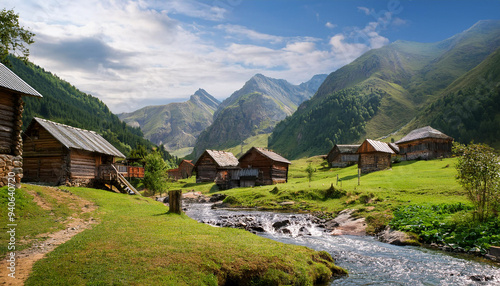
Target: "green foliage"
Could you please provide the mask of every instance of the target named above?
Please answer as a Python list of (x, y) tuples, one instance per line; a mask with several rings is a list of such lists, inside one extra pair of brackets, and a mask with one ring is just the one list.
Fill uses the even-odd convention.
[(312, 165), (310, 162), (305, 170), (306, 171), (309, 182), (313, 181), (312, 180), (313, 175), (316, 170)]
[(27, 45), (33, 44), (35, 34), (21, 27), (19, 21), (19, 15), (12, 10), (8, 10), (4, 8), (0, 12), (0, 61), (10, 67), (10, 61), (8, 57), (9, 53), (11, 53), (18, 57), (25, 62), (28, 60), (29, 52)]
[(445, 245), (454, 249), (468, 251), (477, 249), (484, 253), (488, 250), (491, 245), (500, 245), (500, 218), (491, 218), (481, 223), (476, 222), (467, 218), (467, 214), (474, 208), (466, 204), (457, 203), (459, 204), (421, 205), (412, 205), (399, 207), (394, 212), (394, 219), (388, 224), (394, 229), (417, 234), (423, 242), (428, 244), (435, 243), (439, 245)]
[(457, 174), (457, 179), (461, 186), (465, 189), (470, 200), (476, 208), (477, 219), (481, 222), (486, 220), (493, 214), (497, 212), (500, 200), (500, 159), (491, 147), (483, 144), (470, 144), (467, 146), (461, 144), (455, 143), (452, 150), (460, 156), (456, 164)]
[(161, 196), (163, 192), (167, 190), (168, 183), (167, 172), (169, 168), (168, 164), (164, 161), (160, 153), (156, 152), (152, 152), (144, 158), (145, 165), (144, 170), (144, 178), (143, 183), (145, 187), (149, 190), (151, 196), (157, 193)]

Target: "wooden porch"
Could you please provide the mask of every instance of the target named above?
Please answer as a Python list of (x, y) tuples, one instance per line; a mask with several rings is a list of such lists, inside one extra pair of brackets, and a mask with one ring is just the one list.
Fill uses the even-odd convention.
[[(99, 166), (97, 179), (99, 184), (103, 185), (112, 191), (114, 186), (119, 192), (128, 194), (132, 194), (141, 195), (127, 180), (124, 176), (122, 171), (120, 173), (118, 166), (112, 164), (108, 165), (103, 165)], [(127, 167), (126, 165), (121, 167)]]

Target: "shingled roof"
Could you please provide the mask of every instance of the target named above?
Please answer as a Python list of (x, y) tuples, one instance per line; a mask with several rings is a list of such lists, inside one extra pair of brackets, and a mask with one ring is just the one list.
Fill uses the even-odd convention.
[(127, 158), (122, 153), (96, 132), (82, 129), (54, 122), (44, 119), (35, 117), (30, 124), (29, 129), (35, 122), (39, 124), (53, 136), (57, 140), (67, 148), (83, 150), (108, 155), (121, 158)]
[[(395, 153), (393, 149), (390, 147), (388, 143), (383, 142), (370, 139), (366, 139), (365, 142), (366, 142), (373, 147), (374, 151), (379, 152), (394, 154)], [(361, 148), (363, 145), (363, 144), (359, 147)], [(359, 153), (359, 150), (358, 151)]]
[(8, 89), (9, 90), (27, 96), (42, 97), (42, 95), (37, 91), (29, 85), (13, 72), (8, 68), (4, 65), (0, 63), (0, 88)]
[(213, 150), (208, 150), (204, 151), (206, 152), (212, 157), (219, 167), (235, 167), (239, 165), (239, 162), (237, 158), (230, 152)]
[(420, 128), (412, 131), (404, 137), (396, 142), (396, 144), (427, 138), (448, 139), (452, 140), (453, 138), (435, 129), (430, 126), (427, 126)]
[(274, 152), (263, 148), (257, 147), (253, 147), (243, 155), (240, 158), (240, 160), (252, 151), (252, 149), (254, 149), (261, 154), (266, 157), (272, 160), (272, 161), (285, 163), (287, 164), (291, 164), (291, 162), (280, 155)]
[(347, 154), (355, 154), (360, 146), (361, 145), (346, 145), (338, 144), (336, 145), (340, 153)]

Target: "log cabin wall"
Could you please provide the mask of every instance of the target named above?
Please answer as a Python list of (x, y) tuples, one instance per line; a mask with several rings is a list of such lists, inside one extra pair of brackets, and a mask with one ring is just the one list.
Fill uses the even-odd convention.
[(101, 164), (101, 159), (100, 155), (88, 151), (78, 150), (71, 150), (70, 154), (69, 171), (70, 169), (69, 184), (78, 186), (79, 185), (92, 186), (93, 183), (98, 176), (98, 171)]
[(279, 162), (274, 162), (271, 169), (271, 183), (274, 184), (281, 183), (285, 183), (287, 182), (288, 168), (288, 164), (283, 163)]
[(193, 170), (194, 166), (191, 161), (185, 160), (183, 160), (179, 165), (179, 167), (180, 177), (184, 179), (191, 177), (192, 175)]
[(358, 167), (361, 171), (361, 173), (367, 173), (387, 169), (391, 167), (391, 154), (387, 153), (379, 152), (374, 152), (370, 153), (363, 153), (359, 154)]
[(42, 182), (56, 185), (65, 183), (68, 171), (67, 162), (67, 158), (68, 150), (47, 131), (37, 124), (35, 124), (24, 136), (24, 171), (24, 181), (29, 181)]
[(287, 183), (288, 164), (280, 162), (276, 162), (265, 156), (256, 151), (252, 151), (251, 153), (247, 154), (240, 159), (240, 166), (242, 169), (249, 168), (254, 168), (259, 169), (259, 176), (254, 185), (269, 185), (279, 183)]
[(196, 181), (197, 183), (204, 182), (212, 182), (216, 179), (217, 173), (217, 165), (213, 159), (209, 156), (205, 154), (198, 160), (196, 167)]
[[(23, 149), (21, 136), (22, 124), (22, 114), (24, 107), (24, 103), (21, 96), (4, 90), (0, 90), (0, 187), (15, 183), (16, 188), (20, 188), (20, 183), (23, 176), (22, 165), (22, 149)], [(14, 182), (8, 180), (13, 177)]]
[(433, 159), (441, 157), (450, 157), (452, 152), (451, 153), (452, 145), (452, 140), (432, 138), (427, 138), (398, 144), (403, 160), (429, 159)]

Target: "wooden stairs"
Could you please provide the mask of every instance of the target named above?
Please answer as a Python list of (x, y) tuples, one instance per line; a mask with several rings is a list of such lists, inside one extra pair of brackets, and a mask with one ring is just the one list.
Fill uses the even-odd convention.
[(123, 175), (118, 172), (117, 168), (113, 165), (111, 165), (111, 169), (108, 165), (101, 173), (101, 179), (105, 186), (109, 189), (113, 190), (114, 186), (119, 192), (127, 194), (132, 194), (141, 195), (126, 179)]

